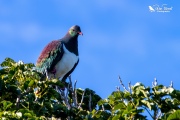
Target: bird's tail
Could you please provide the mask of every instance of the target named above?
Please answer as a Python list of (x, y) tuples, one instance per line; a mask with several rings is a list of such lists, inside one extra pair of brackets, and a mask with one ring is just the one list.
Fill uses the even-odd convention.
[(46, 75), (44, 71), (41, 71), (43, 70), (37, 67), (33, 67), (32, 71), (33, 71), (37, 73), (39, 73), (37, 74), (41, 77), (40, 78), (41, 81), (46, 79)]

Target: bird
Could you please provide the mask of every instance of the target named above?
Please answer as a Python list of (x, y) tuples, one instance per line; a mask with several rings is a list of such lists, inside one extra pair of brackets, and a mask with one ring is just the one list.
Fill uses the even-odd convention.
[(64, 82), (67, 78), (74, 70), (78, 64), (79, 62), (78, 43), (78, 36), (83, 34), (81, 31), (80, 26), (76, 25), (75, 25), (71, 27), (65, 35), (65, 36), (60, 39), (54, 40), (47, 44), (40, 54), (40, 55), (37, 60), (36, 65), (36, 70), (44, 75), (49, 79), (55, 78), (60, 80)]
[(148, 6), (149, 8), (150, 13), (151, 12), (155, 12), (154, 8), (152, 6)]

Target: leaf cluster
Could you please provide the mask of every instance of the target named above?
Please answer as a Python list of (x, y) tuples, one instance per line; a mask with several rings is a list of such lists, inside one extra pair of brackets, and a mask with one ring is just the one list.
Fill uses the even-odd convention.
[[(175, 89), (171, 86), (168, 87), (163, 85), (155, 85), (152, 87), (147, 87), (141, 83), (137, 83), (134, 85), (129, 84), (128, 91), (120, 79), (120, 83), (125, 90), (121, 92), (120, 88), (115, 91), (105, 99), (103, 99), (92, 90), (88, 88), (84, 89), (80, 89), (73, 88), (71, 82), (65, 84), (60, 81), (56, 79), (48, 80), (40, 73), (34, 70), (34, 64), (30, 63), (26, 64), (21, 61), (17, 62), (10, 58), (6, 58), (0, 65), (1, 66), (0, 71), (0, 118), (7, 120), (11, 119), (18, 120), (28, 119), (35, 120), (57, 119), (68, 120), (119, 120), (117, 119), (126, 120), (131, 120), (135, 119), (140, 120), (146, 120), (147, 116), (143, 113), (146, 111), (153, 120), (161, 119), (163, 120), (180, 119), (180, 91)], [(60, 90), (61, 92), (57, 91), (56, 87), (65, 88), (65, 90)]]

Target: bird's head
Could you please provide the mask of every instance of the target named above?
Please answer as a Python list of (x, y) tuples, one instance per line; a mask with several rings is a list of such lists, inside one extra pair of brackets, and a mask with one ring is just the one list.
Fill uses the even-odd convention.
[(72, 37), (80, 35), (84, 35), (83, 34), (81, 31), (80, 27), (77, 25), (72, 26), (69, 30), (69, 33)]

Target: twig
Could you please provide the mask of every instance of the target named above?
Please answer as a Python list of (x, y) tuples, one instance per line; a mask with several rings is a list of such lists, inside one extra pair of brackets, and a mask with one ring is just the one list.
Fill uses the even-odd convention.
[(70, 84), (69, 82), (70, 86), (70, 89), (69, 89), (72, 93), (72, 97), (74, 105), (74, 107), (77, 107), (77, 103), (76, 100), (77, 102), (75, 95), (75, 93), (73, 89), (72, 84), (71, 76), (69, 76), (69, 80)]
[(118, 86), (116, 86), (116, 90), (119, 91), (120, 91), (120, 87)]
[(85, 91), (84, 89), (82, 96), (81, 101), (78, 107), (78, 110), (81, 106), (84, 98), (85, 92)]
[(69, 105), (68, 99), (67, 99), (63, 90), (59, 90), (60, 92), (61, 99), (63, 100), (65, 104), (68, 108), (69, 110), (71, 108), (70, 103)]
[(132, 92), (131, 87), (131, 82), (129, 82), (128, 85), (128, 87), (130, 94), (132, 93), (131, 90)]
[(60, 88), (57, 86), (56, 85), (56, 90), (59, 94), (60, 95), (62, 100), (63, 100), (63, 102), (67, 107), (69, 110), (71, 107), (68, 101), (68, 97), (65, 95), (65, 91), (64, 90), (60, 90), (62, 89)]
[(124, 89), (124, 90), (128, 91), (124, 85), (119, 75), (118, 78), (120, 82), (120, 83)]
[(102, 110), (105, 111), (104, 105), (102, 103)]
[(65, 96), (67, 100), (68, 96), (69, 90), (71, 86), (68, 84), (67, 89), (66, 96)]
[(19, 106), (21, 97), (25, 95), (33, 89), (27, 88), (27, 90), (23, 93), (20, 92), (20, 93), (17, 98), (16, 101), (16, 106), (18, 110), (19, 108)]
[(171, 81), (170, 88), (173, 88), (173, 81)]
[(128, 83), (129, 92), (128, 90), (127, 90), (122, 81), (119, 75), (118, 78), (120, 82), (120, 83), (124, 89), (126, 91), (130, 93), (131, 101), (134, 106), (135, 106), (134, 101), (133, 103), (133, 98), (131, 92), (131, 82)]
[(154, 120), (157, 120), (158, 114), (158, 107), (155, 111), (154, 109)]
[(143, 107), (148, 113), (151, 117), (153, 119), (154, 118), (146, 107)]
[(76, 87), (77, 80), (75, 80), (74, 87), (74, 88), (73, 92), (74, 90), (74, 95), (76, 102), (76, 106), (78, 102), (77, 96), (77, 92)]
[(92, 110), (91, 106), (92, 98), (91, 93), (89, 96), (89, 109), (90, 113)]
[(16, 100), (16, 106), (18, 110), (19, 108), (19, 106), (21, 94), (20, 96), (19, 94)]
[(162, 113), (160, 109), (158, 114), (160, 115), (157, 115), (157, 119), (159, 119), (162, 115)]
[(45, 71), (47, 79), (49, 80), (49, 76), (48, 75), (47, 68)]
[(153, 82), (152, 83), (153, 88), (154, 87), (158, 85), (157, 79), (155, 77)]
[(77, 80), (75, 80), (74, 86), (74, 90), (75, 92)]

